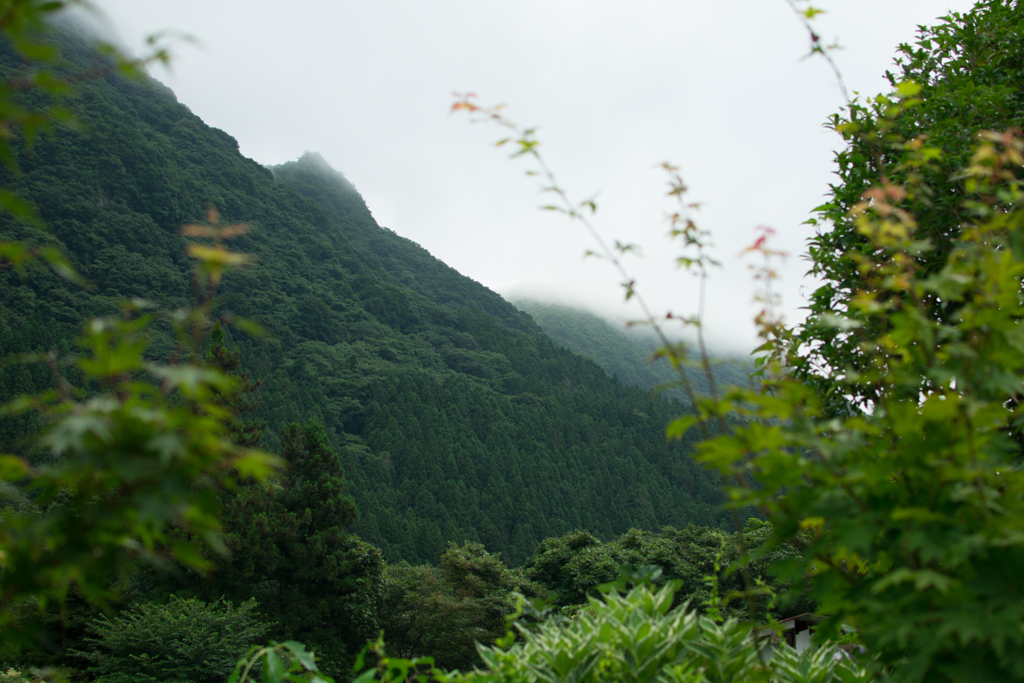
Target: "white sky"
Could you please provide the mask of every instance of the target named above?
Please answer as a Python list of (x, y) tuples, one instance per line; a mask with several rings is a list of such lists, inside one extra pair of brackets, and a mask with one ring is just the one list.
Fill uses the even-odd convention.
[[(697, 221), (712, 232), (724, 269), (715, 272), (708, 297), (707, 331), (717, 348), (737, 352), (752, 348), (755, 287), (739, 251), (754, 240), (754, 227), (765, 224), (778, 230), (776, 246), (789, 252), (782, 288), (787, 321), (799, 320), (806, 263), (798, 258), (812, 229), (802, 224), (827, 191), (838, 137), (821, 126), (843, 101), (827, 64), (818, 57), (801, 61), (808, 48), (806, 33), (783, 0), (633, 0), (629, 3), (600, 0), (363, 0), (94, 0), (129, 47), (141, 50), (144, 37), (160, 29), (182, 30), (201, 44), (178, 43), (171, 71), (153, 70), (197, 116), (237, 138), (243, 154), (269, 166), (294, 159), (307, 150), (317, 151), (359, 188), (379, 224), (413, 240), (462, 273), (505, 295), (528, 294), (587, 306), (613, 316), (635, 317), (609, 265), (581, 255), (592, 246), (581, 228), (562, 217), (537, 210), (544, 202), (523, 161), (509, 161), (489, 144), (503, 136), (500, 130), (448, 114), (453, 92), (476, 92), (482, 104), (506, 103), (509, 118), (537, 127), (544, 154), (565, 187), (580, 200), (598, 193), (597, 226), (607, 239), (641, 244), (644, 257), (626, 259), (639, 288), (657, 310), (691, 315), (696, 305), (695, 280), (673, 268), (677, 247), (667, 238), (665, 184), (658, 163), (668, 160), (681, 166), (694, 200), (703, 203)], [(818, 0), (827, 13), (815, 21), (822, 38), (845, 47), (835, 55), (850, 89), (870, 96), (882, 90), (898, 43), (913, 40), (916, 27), (950, 11), (968, 11), (970, 0)]]

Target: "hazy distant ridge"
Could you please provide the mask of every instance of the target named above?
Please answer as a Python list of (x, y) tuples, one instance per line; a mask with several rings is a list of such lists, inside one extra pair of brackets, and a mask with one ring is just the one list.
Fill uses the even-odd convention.
[[(610, 376), (615, 376), (625, 384), (648, 390), (680, 379), (665, 358), (651, 362), (650, 357), (662, 345), (651, 329), (636, 327), (629, 330), (621, 329), (602, 317), (581, 309), (529, 299), (517, 299), (512, 302), (521, 310), (529, 314), (552, 340), (564, 348), (594, 360)], [(717, 384), (747, 386), (749, 374), (754, 370), (751, 361), (715, 356), (714, 374)], [(687, 372), (695, 391), (707, 394), (710, 386), (702, 369), (694, 367)], [(665, 391), (666, 395), (690, 403), (681, 387)]]

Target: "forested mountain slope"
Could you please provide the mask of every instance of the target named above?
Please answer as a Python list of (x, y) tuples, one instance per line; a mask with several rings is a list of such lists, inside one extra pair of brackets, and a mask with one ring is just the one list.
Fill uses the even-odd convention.
[[(342, 463), (361, 514), (355, 533), (380, 547), (388, 560), (435, 561), (448, 541), (477, 540), (515, 564), (524, 560), (538, 540), (581, 528), (608, 538), (632, 527), (650, 529), (690, 523), (718, 525), (718, 480), (693, 463), (686, 443), (666, 443), (663, 427), (681, 407), (610, 379), (595, 363), (557, 346), (527, 316), (484, 287), (454, 271), (414, 243), (378, 226), (355, 188), (314, 154), (270, 170), (242, 156), (232, 136), (206, 125), (160, 84), (109, 77), (83, 81), (66, 103), (84, 125), (78, 130), (60, 129), (17, 151), (23, 173), (0, 178), (37, 206), (50, 234), (3, 219), (1, 238), (59, 244), (93, 285), (83, 289), (36, 269), (26, 280), (13, 271), (0, 273), (0, 345), (6, 352), (71, 351), (85, 317), (118, 314), (120, 300), (141, 296), (168, 310), (191, 303), (190, 268), (179, 226), (202, 221), (208, 204), (217, 207), (225, 223), (247, 222), (252, 232), (232, 240), (231, 248), (256, 256), (256, 265), (230, 273), (223, 282), (224, 308), (262, 324), (270, 335), (249, 338), (236, 330), (228, 341), (240, 347), (244, 368), (263, 384), (257, 416), (271, 423), (264, 446), (279, 448), (275, 431), (286, 423), (316, 419), (323, 424)], [(50, 369), (16, 365), (0, 374), (0, 401), (50, 385)], [(34, 427), (30, 422), (6, 419), (0, 425), (2, 448), (18, 450), (20, 438)], [(66, 37), (65, 52), (83, 72), (97, 59), (84, 45)], [(168, 354), (173, 346), (171, 334), (157, 330), (153, 353)], [(2, 77), (10, 77), (18, 63), (6, 50), (0, 56)]]
[[(662, 344), (650, 328), (637, 327), (625, 331), (614, 326), (602, 317), (577, 308), (527, 299), (514, 300), (517, 308), (529, 314), (555, 343), (569, 350), (594, 360), (611, 376), (615, 376), (625, 384), (648, 390), (678, 381), (679, 377), (665, 358), (650, 362), (651, 356)], [(748, 386), (749, 376), (755, 369), (751, 362), (734, 358), (715, 357), (713, 361), (713, 374), (717, 385)], [(687, 373), (695, 392), (708, 395), (710, 387), (704, 372), (700, 367), (687, 367)], [(688, 399), (681, 388), (667, 389), (664, 394), (688, 403)], [(690, 360), (699, 361), (699, 357), (695, 354)]]

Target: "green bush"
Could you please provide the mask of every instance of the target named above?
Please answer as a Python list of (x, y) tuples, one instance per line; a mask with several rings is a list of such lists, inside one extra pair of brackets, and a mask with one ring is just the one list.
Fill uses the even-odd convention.
[[(677, 683), (719, 683), (755, 681), (782, 683), (819, 683), (868, 681), (871, 675), (865, 663), (848, 658), (833, 647), (820, 647), (799, 653), (787, 646), (761, 652), (766, 643), (753, 637), (750, 626), (733, 619), (722, 622), (698, 615), (685, 604), (672, 610), (674, 598), (682, 583), (675, 580), (657, 590), (642, 584), (623, 594), (608, 592), (601, 599), (589, 598), (589, 605), (573, 618), (550, 618), (531, 628), (519, 626), (520, 642), (509, 648), (512, 634), (494, 647), (478, 647), (485, 666), (469, 672), (445, 674), (433, 669), (433, 675), (445, 683), (565, 682), (582, 683), (605, 681)], [(380, 657), (375, 668), (363, 672), (355, 682), (408, 680), (409, 671), (423, 672), (430, 663)], [(384, 646), (378, 641), (373, 650), (380, 655)]]
[(253, 644), (261, 642), (271, 626), (260, 619), (255, 600), (250, 600), (236, 607), (222, 599), (209, 604), (194, 598), (184, 599), (172, 595), (167, 605), (147, 604), (123, 612), (115, 618), (101, 616), (89, 626), (86, 641), (96, 648), (90, 652), (74, 653), (90, 662), (89, 672), (100, 683), (134, 683), (160, 681), (203, 683), (220, 683), (230, 674), (237, 661), (244, 656)]
[(498, 648), (481, 648), (481, 654), (488, 668), (461, 677), (475, 683), (510, 681), (626, 681), (631, 682), (662, 681), (705, 683), (769, 680), (784, 683), (868, 680), (867, 670), (826, 647), (799, 653), (788, 647), (778, 647), (767, 663), (762, 662), (759, 643), (751, 636), (750, 626), (733, 619), (721, 623), (694, 613), (687, 604), (671, 610), (680, 582), (673, 582), (656, 591), (642, 585), (625, 594), (607, 593), (602, 600), (590, 598), (590, 606), (573, 619), (544, 621), (535, 631), (521, 630), (524, 643), (505, 651)]

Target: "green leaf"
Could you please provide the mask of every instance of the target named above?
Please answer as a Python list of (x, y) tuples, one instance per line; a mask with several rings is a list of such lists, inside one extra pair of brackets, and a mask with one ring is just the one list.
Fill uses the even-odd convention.
[(913, 97), (919, 94), (922, 90), (922, 86), (914, 81), (910, 80), (906, 80), (898, 83), (896, 90), (900, 97), (905, 98)]
[(669, 423), (666, 429), (666, 437), (669, 439), (681, 439), (690, 428), (698, 422), (697, 418), (691, 415), (687, 415), (675, 419)]
[(256, 338), (268, 337), (268, 332), (265, 327), (250, 319), (238, 316), (231, 316), (229, 320), (231, 325), (237, 327), (249, 335)]
[(180, 390), (185, 396), (198, 398), (206, 395), (206, 390), (212, 387), (222, 392), (228, 392), (238, 384), (236, 380), (217, 370), (192, 364), (165, 366), (151, 363), (147, 365), (147, 370), (163, 382), (167, 388)]
[(319, 670), (315, 662), (314, 653), (307, 651), (302, 643), (297, 641), (286, 641), (280, 644), (291, 653), (302, 666), (305, 670), (315, 672)]
[(262, 670), (262, 679), (263, 683), (281, 683), (284, 677), (285, 672), (285, 668), (282, 661), (276, 651), (270, 649), (264, 656), (264, 660)]
[(258, 480), (264, 480), (273, 476), (288, 467), (288, 462), (278, 456), (254, 449), (250, 449), (230, 461), (231, 466), (235, 469), (242, 478), (252, 478)]
[(239, 678), (244, 667), (247, 663), (247, 659), (243, 658), (237, 662), (234, 668), (228, 678), (227, 683), (238, 683)]
[[(42, 222), (33, 205), (16, 193), (10, 190), (4, 189), (0, 189), (0, 208), (6, 211), (16, 218), (28, 224), (42, 227)], [(10, 161), (13, 163), (13, 156)]]
[(27, 462), (21, 458), (13, 455), (2, 455), (0, 458), (0, 480), (12, 482), (20, 480), (26, 477), (29, 472), (29, 466)]
[(85, 287), (88, 283), (84, 277), (80, 275), (70, 262), (58, 249), (51, 247), (46, 247), (39, 250), (40, 255), (58, 275), (68, 281)]

